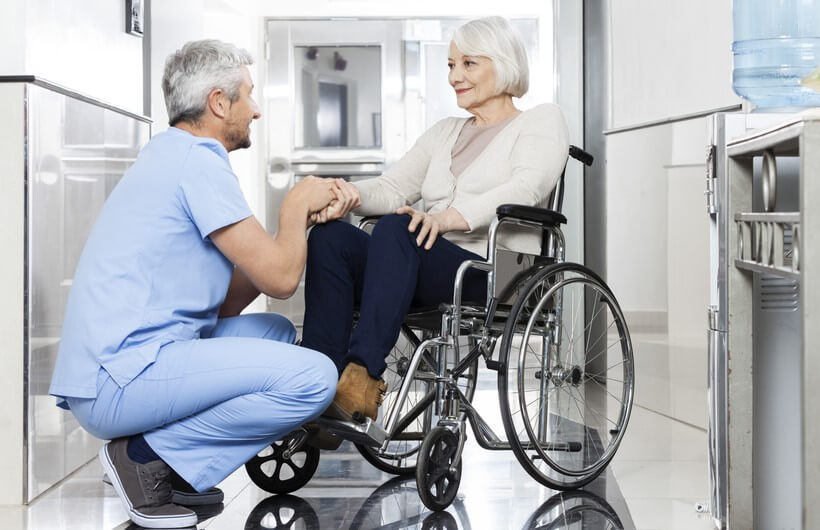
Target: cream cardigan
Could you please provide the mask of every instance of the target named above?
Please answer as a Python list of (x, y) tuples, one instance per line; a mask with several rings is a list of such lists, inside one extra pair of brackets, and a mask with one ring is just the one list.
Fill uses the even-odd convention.
[[(471, 228), (466, 232), (449, 232), (443, 236), (465, 249), (486, 257), (488, 228), (495, 216), (496, 206), (506, 203), (544, 206), (564, 167), (568, 156), (568, 133), (566, 123), (560, 108), (553, 104), (543, 104), (520, 114), (502, 129), (456, 179), (450, 170), (452, 148), (463, 126), (470, 118), (447, 118), (438, 122), (420, 137), (410, 151), (379, 177), (356, 183), (363, 204), (355, 211), (360, 215), (382, 215), (395, 212), (400, 206), (413, 204), (422, 198), (426, 212), (435, 213), (453, 207), (461, 214)], [(538, 252), (541, 238), (511, 225), (499, 234), (499, 247), (520, 251)]]

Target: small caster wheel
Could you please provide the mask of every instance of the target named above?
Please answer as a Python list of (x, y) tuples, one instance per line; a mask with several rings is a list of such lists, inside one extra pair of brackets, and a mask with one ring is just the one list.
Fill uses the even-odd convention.
[(318, 466), (320, 454), (320, 450), (304, 443), (304, 432), (296, 431), (273, 443), (255, 456), (245, 464), (246, 471), (253, 482), (262, 489), (268, 492), (276, 494), (290, 493), (303, 487), (313, 476)]
[(454, 500), (459, 487), (462, 469), (460, 458), (457, 466), (453, 467), (458, 452), (459, 442), (459, 437), (450, 430), (444, 427), (435, 427), (425, 437), (420, 449), (416, 471), (416, 479), (419, 496), (425, 506), (434, 511), (441, 511), (447, 508)]

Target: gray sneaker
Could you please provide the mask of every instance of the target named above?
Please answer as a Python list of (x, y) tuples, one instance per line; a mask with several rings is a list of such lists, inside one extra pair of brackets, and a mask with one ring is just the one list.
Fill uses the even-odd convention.
[[(224, 492), (219, 488), (213, 487), (203, 492), (198, 492), (191, 487), (188, 483), (171, 468), (170, 479), (172, 486), (172, 494), (171, 503), (183, 506), (199, 506), (223, 503), (224, 499)], [(102, 480), (105, 484), (112, 485), (110, 478), (104, 472)]]
[(196, 512), (171, 503), (171, 484), (169, 479), (170, 469), (161, 459), (144, 464), (140, 464), (130, 459), (127, 453), (128, 438), (121, 438), (109, 442), (100, 449), (99, 457), (103, 468), (119, 496), (130, 519), (144, 528), (175, 528), (195, 526), (197, 522)]

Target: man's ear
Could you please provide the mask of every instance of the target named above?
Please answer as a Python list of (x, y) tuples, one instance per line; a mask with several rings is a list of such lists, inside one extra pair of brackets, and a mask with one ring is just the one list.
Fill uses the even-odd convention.
[(210, 110), (217, 118), (224, 119), (228, 110), (229, 104), (229, 99), (225, 93), (220, 89), (217, 88), (211, 91), (208, 96), (207, 103)]

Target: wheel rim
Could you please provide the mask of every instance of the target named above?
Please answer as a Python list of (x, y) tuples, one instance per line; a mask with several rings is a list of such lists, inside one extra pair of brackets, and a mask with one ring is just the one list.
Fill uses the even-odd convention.
[(458, 453), (459, 439), (452, 431), (443, 427), (436, 427), (429, 435), (422, 449), (424, 459), (419, 468), (418, 478), (421, 478), (418, 488), (423, 488), (424, 492), (421, 496), (424, 503), (430, 508), (436, 510), (442, 509), (449, 505), (455, 497), (460, 483), (461, 467), (461, 461), (454, 469), (453, 464)]
[(315, 472), (319, 459), (319, 450), (304, 443), (297, 451), (290, 452), (288, 449), (294, 437), (289, 436), (281, 440), (275, 442), (261, 451), (245, 464), (246, 471), (257, 486), (271, 493), (284, 493), (294, 491), (298, 489), (308, 482)]
[[(595, 477), (608, 463), (621, 441), (629, 418), (634, 390), (631, 342), (620, 309), (608, 287), (584, 267), (572, 264), (553, 266), (534, 279), (525, 291), (526, 298), (517, 303), (505, 332), (505, 369), (503, 387), (502, 406), (506, 402), (510, 415), (505, 421), (505, 428), (519, 459), (533, 476), (551, 487), (575, 487)], [(583, 299), (592, 300), (590, 323), (584, 324)], [(606, 323), (601, 334), (593, 333), (599, 323)]]

